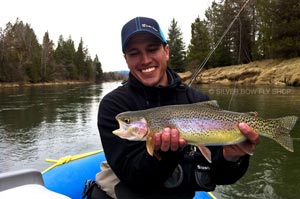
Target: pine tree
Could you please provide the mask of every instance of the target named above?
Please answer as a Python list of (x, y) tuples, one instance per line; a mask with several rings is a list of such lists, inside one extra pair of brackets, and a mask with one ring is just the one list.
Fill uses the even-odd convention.
[(272, 41), (271, 42), (272, 34), (272, 26), (273, 21), (272, 16), (272, 9), (273, 5), (272, 1), (267, 0), (257, 0), (257, 5), (256, 9), (257, 13), (257, 29), (258, 29), (256, 42), (255, 43), (256, 59), (267, 59), (271, 57), (273, 57), (273, 52), (270, 45)]
[(95, 67), (93, 61), (89, 55), (87, 57), (86, 55), (85, 62), (85, 77), (84, 77), (86, 81), (95, 81), (95, 72), (96, 74)]
[(257, 7), (258, 29), (256, 45), (255, 46), (260, 55), (258, 58), (262, 59), (279, 58), (289, 58), (293, 57), (300, 56), (300, 28), (300, 5), (298, 0), (267, 0), (257, 0)]
[[(211, 46), (215, 47), (230, 23), (232, 19), (232, 13), (227, 13), (226, 15), (226, 11), (230, 9), (226, 8), (229, 7), (224, 3), (219, 3), (213, 2), (211, 7), (210, 7), (206, 13), (207, 23), (207, 27), (210, 27), (209, 32), (211, 40)], [(231, 53), (230, 48), (232, 44), (231, 43), (231, 36), (230, 32), (225, 35), (225, 36), (222, 41), (216, 49), (214, 53), (210, 59), (210, 63), (213, 67), (217, 67), (222, 66), (231, 65), (232, 61)]]
[(274, 22), (273, 29), (272, 47), (274, 50), (274, 56), (277, 58), (289, 58), (293, 57), (300, 56), (300, 5), (299, 0), (278, 0), (274, 2), (273, 18)]
[(5, 56), (6, 58), (5, 53), (6, 55), (5, 50), (5, 39), (4, 41), (5, 37), (4, 36), (5, 34), (1, 27), (0, 28), (0, 82), (3, 82), (7, 80), (5, 67)]
[(210, 49), (210, 42), (208, 30), (206, 26), (206, 22), (205, 21), (201, 21), (199, 17), (197, 18), (196, 18), (194, 23), (192, 23), (191, 28), (191, 39), (190, 44), (188, 47), (188, 53), (187, 58), (190, 71), (191, 70), (195, 69), (201, 64), (208, 54)]
[(74, 63), (76, 68), (78, 72), (78, 76), (79, 80), (83, 80), (86, 79), (86, 74), (87, 70), (85, 66), (85, 61), (87, 54), (86, 50), (83, 46), (83, 42), (82, 37), (81, 39), (76, 52), (74, 56)]
[(54, 51), (54, 44), (52, 40), (50, 40), (48, 31), (46, 32), (43, 38), (42, 50), (41, 57), (41, 74), (42, 80), (43, 82), (52, 81), (55, 79), (55, 70)]
[(3, 40), (2, 45), (3, 52), (2, 57), (2, 62), (5, 64), (3, 69), (4, 75), (2, 78), (6, 81), (12, 82), (16, 81), (21, 82), (26, 81), (33, 82), (37, 82), (41, 80), (40, 73), (40, 63), (41, 47), (38, 42), (37, 38), (33, 30), (29, 24), (25, 24), (17, 19), (14, 24), (8, 23), (6, 28), (4, 31), (5, 35), (2, 35)]
[(96, 55), (93, 61), (93, 62), (95, 66), (95, 71), (96, 75), (95, 78), (96, 80), (94, 81), (98, 82), (101, 82), (103, 77), (103, 73), (102, 66), (101, 62), (99, 60), (98, 55)]
[(186, 61), (186, 57), (185, 46), (183, 40), (182, 33), (178, 25), (177, 21), (173, 18), (171, 22), (171, 24), (168, 30), (168, 44), (170, 47), (170, 55), (169, 66), (177, 72), (183, 72), (185, 71)]
[(54, 57), (57, 64), (59, 64), (63, 63), (63, 51), (64, 39), (62, 35), (60, 35), (57, 43), (57, 46), (54, 53)]
[[(231, 58), (231, 64), (236, 64), (247, 63), (251, 61), (252, 59), (251, 51), (253, 43), (251, 43), (252, 35), (253, 33), (251, 28), (252, 28), (251, 24), (253, 16), (251, 15), (253, 14), (252, 9), (254, 8), (249, 5), (244, 8), (243, 12), (241, 12), (237, 19), (227, 34), (228, 41), (230, 54)], [(245, 1), (243, 0), (228, 0), (224, 2), (224, 8), (222, 14), (226, 20), (224, 21), (226, 26), (230, 26), (229, 25), (240, 10), (243, 5), (244, 5)]]
[[(84, 47), (82, 37), (77, 50), (75, 52), (74, 42), (71, 38), (71, 36), (65, 41), (61, 34), (59, 38), (56, 49), (54, 50), (54, 45), (47, 31), (44, 35), (42, 45), (39, 44), (36, 36), (29, 24), (25, 24), (21, 21), (18, 18), (14, 24), (8, 22), (4, 31), (0, 26), (0, 82), (30, 82), (34, 83), (39, 82), (44, 82), (58, 80), (62, 81), (67, 80), (84, 80), (95, 81), (96, 67), (92, 59), (88, 54), (88, 49)], [(97, 64), (100, 64), (100, 70), (102, 74), (101, 64), (98, 59)]]
[(63, 36), (60, 36), (59, 39), (56, 50), (55, 51), (55, 59), (60, 68), (62, 68), (59, 70), (63, 72), (60, 74), (62, 74), (61, 78), (63, 78), (65, 80), (77, 80), (78, 78), (78, 72), (76, 67), (74, 63), (74, 59), (75, 53), (76, 51), (74, 46), (74, 42), (71, 38), (71, 35), (68, 40), (64, 41)]

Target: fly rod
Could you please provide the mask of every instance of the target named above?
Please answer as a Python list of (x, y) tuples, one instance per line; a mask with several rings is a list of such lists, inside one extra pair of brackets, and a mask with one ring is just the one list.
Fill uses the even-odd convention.
[(234, 18), (225, 31), (216, 44), (211, 50), (207, 56), (201, 64), (202, 65), (199, 65), (197, 69), (193, 74), (189, 83), (188, 82), (188, 86), (191, 86), (193, 82), (199, 74), (203, 68), (206, 64), (209, 59), (216, 49), (220, 44), (225, 36), (228, 32), (232, 26), (239, 16), (240, 14), (244, 9), (250, 0), (246, 0), (245, 2), (239, 11)]

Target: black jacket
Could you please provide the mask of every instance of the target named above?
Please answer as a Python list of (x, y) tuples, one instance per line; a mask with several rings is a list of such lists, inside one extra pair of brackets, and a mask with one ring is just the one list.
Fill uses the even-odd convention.
[[(226, 161), (223, 157), (222, 152), (222, 147), (210, 147), (212, 154), (212, 162), (210, 165), (197, 151), (197, 155), (190, 158), (189, 145), (184, 150), (176, 152), (164, 152), (160, 161), (156, 158), (149, 155), (146, 149), (145, 142), (133, 141), (122, 139), (113, 134), (112, 131), (119, 128), (118, 123), (115, 119), (116, 114), (126, 111), (130, 111), (141, 110), (165, 105), (182, 104), (192, 103), (202, 101), (207, 101), (208, 97), (202, 93), (181, 83), (179, 76), (169, 68), (167, 70), (169, 86), (165, 87), (147, 87), (141, 84), (135, 77), (130, 74), (127, 82), (105, 96), (101, 101), (98, 114), (98, 126), (102, 144), (108, 163), (121, 181), (120, 186), (116, 191), (118, 197), (118, 190), (127, 192), (138, 193), (141, 198), (145, 198), (151, 193), (151, 198), (192, 198), (196, 190), (202, 190), (209, 191), (214, 189), (216, 184), (231, 184), (235, 182), (244, 175), (248, 167), (249, 157), (247, 156), (238, 164)], [(181, 164), (184, 171), (184, 179), (180, 186), (173, 188), (165, 188), (164, 183), (172, 174), (177, 165)], [(208, 178), (208, 186), (200, 186), (195, 182), (194, 171), (198, 167), (205, 168), (206, 172), (209, 172)]]

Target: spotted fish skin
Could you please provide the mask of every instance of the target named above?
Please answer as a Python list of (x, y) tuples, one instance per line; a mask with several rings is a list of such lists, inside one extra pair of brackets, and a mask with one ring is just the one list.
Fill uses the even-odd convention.
[(290, 136), (290, 132), (294, 126), (297, 120), (297, 116), (288, 116), (272, 119), (264, 119), (252, 113), (242, 113), (229, 111), (221, 109), (215, 100), (210, 101), (181, 105), (174, 105), (158, 107), (139, 111), (130, 111), (121, 113), (116, 116), (120, 126), (120, 128), (112, 132), (124, 139), (146, 141), (147, 150), (150, 155), (153, 155), (152, 135), (166, 127), (175, 128), (179, 131), (181, 138), (185, 139), (188, 144), (198, 146), (227, 145), (240, 143), (246, 139), (244, 135), (240, 131), (238, 127), (238, 123), (245, 122), (261, 135), (272, 139), (289, 151), (293, 152), (293, 141)]

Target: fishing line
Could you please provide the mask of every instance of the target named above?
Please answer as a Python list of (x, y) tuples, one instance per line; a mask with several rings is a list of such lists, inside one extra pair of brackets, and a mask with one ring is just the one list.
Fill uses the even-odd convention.
[(236, 89), (237, 85), (237, 81), (236, 80), (234, 84), (234, 87), (233, 91), (235, 92), (232, 92), (231, 98), (230, 98), (227, 110), (230, 110), (233, 99)]
[(220, 44), (225, 36), (228, 32), (232, 26), (239, 16), (240, 14), (244, 9), (250, 0), (246, 0), (245, 2), (237, 14), (227, 28), (216, 44), (211, 50), (207, 56), (201, 64), (193, 74), (189, 83), (188, 82), (188, 86), (191, 86), (193, 82), (199, 74), (203, 68), (206, 64), (209, 59), (216, 49)]

